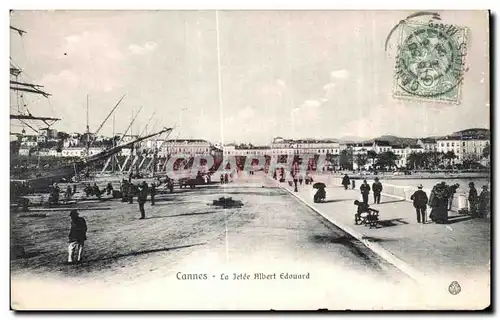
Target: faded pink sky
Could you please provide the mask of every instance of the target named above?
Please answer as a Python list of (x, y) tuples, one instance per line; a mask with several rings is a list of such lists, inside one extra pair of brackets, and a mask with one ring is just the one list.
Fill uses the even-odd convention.
[[(62, 117), (55, 129), (72, 132), (85, 130), (86, 94), (90, 95), (90, 127), (94, 131), (122, 94), (126, 96), (116, 115), (116, 132), (123, 132), (131, 118), (132, 111), (144, 106), (133, 132), (140, 131), (152, 114), (156, 112), (150, 128), (158, 121), (164, 126), (178, 125), (184, 107), (181, 137), (206, 139), (214, 141), (268, 143), (274, 136), (297, 137), (339, 138), (346, 135), (368, 137), (389, 134), (401, 136), (417, 136), (440, 135), (471, 127), (489, 128), (489, 78), (488, 19), (486, 11), (440, 11), (443, 22), (467, 26), (470, 30), (469, 48), (466, 62), (469, 69), (465, 76), (461, 105), (397, 100), (392, 97), (392, 89), (395, 59), (395, 40), (387, 54), (384, 50), (384, 43), (388, 33), (395, 24), (412, 12), (391, 11), (219, 11), (222, 109), (219, 104), (216, 23), (214, 11), (18, 11), (12, 13), (11, 24), (29, 32), (21, 39), (11, 31), (11, 58), (24, 69), (29, 80), (44, 85), (44, 89), (52, 94), (50, 101), (26, 95), (31, 113)], [(102, 134), (112, 134), (111, 118), (102, 130)]]

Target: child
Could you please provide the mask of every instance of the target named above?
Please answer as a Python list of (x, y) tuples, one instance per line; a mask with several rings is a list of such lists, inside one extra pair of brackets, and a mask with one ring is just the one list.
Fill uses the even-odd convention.
[(358, 225), (361, 220), (361, 217), (363, 213), (365, 213), (369, 215), (372, 212), (376, 214), (373, 216), (378, 216), (379, 211), (371, 208), (370, 209), (369, 205), (363, 202), (359, 202), (358, 200), (355, 200), (353, 204), (357, 206), (357, 212), (355, 215), (355, 224)]

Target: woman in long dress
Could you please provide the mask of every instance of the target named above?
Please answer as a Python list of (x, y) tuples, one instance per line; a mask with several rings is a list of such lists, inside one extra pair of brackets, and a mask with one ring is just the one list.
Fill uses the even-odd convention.
[(429, 200), (429, 204), (431, 208), (430, 219), (436, 223), (447, 223), (448, 217), (448, 212), (447, 208), (449, 195), (448, 194), (448, 189), (446, 185), (442, 183), (435, 185), (432, 191)]

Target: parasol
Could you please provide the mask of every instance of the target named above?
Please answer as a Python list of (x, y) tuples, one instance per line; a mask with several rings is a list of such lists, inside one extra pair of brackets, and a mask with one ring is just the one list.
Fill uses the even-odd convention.
[(324, 183), (320, 182), (316, 182), (315, 184), (314, 182), (313, 188), (317, 189), (326, 188), (326, 185)]

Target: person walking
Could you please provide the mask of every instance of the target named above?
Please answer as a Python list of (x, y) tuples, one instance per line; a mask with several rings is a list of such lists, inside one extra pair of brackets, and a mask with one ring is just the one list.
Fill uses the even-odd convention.
[(477, 189), (475, 187), (474, 182), (470, 182), (469, 185), (469, 193), (468, 197), (469, 207), (470, 213), (472, 217), (477, 217), (478, 209), (478, 199), (479, 201)]
[(368, 199), (369, 193), (371, 189), (368, 183), (367, 184), (367, 180), (363, 180), (363, 184), (361, 184), (360, 189), (362, 195), (363, 201), (363, 203), (368, 204)]
[(101, 199), (101, 191), (95, 182), (92, 188), (93, 188), (93, 192), (95, 196), (96, 195), (99, 200)]
[(122, 199), (121, 202), (127, 202), (128, 200), (128, 181), (124, 179), (123, 179), (121, 184), (120, 187), (121, 195)]
[(147, 201), (148, 189), (147, 183), (144, 181), (143, 181), (140, 188), (138, 198), (139, 208), (141, 216), (140, 219), (145, 219), (145, 212), (144, 205), (146, 202)]
[(150, 189), (151, 200), (151, 204), (152, 206), (155, 205), (156, 186), (154, 181), (153, 183), (152, 181)]
[(298, 178), (296, 174), (294, 174), (293, 178), (294, 188), (294, 192), (298, 192)]
[(129, 201), (128, 203), (131, 204), (133, 204), (133, 199), (135, 191), (135, 185), (133, 183), (129, 182), (127, 184), (128, 188), (127, 193), (127, 197)]
[(65, 195), (65, 199), (68, 200), (70, 199), (72, 195), (72, 191), (71, 186), (68, 185), (66, 189)]
[(85, 220), (83, 217), (79, 217), (79, 214), (77, 210), (73, 209), (70, 213), (71, 220), (71, 224), (69, 236), (68, 257), (68, 264), (77, 263), (81, 262), (83, 254), (84, 243), (87, 239), (86, 235), (87, 229), (87, 225)]
[(342, 185), (344, 186), (345, 190), (348, 190), (348, 188), (350, 184), (350, 179), (348, 175), (346, 173), (342, 179)]
[(352, 189), (355, 190), (356, 186), (355, 179), (353, 179), (351, 180), (352, 184)]
[(380, 204), (381, 194), (383, 187), (378, 177), (375, 177), (375, 181), (372, 185), (372, 188), (374, 196), (374, 203), (376, 204)]
[(479, 196), (479, 217), (486, 218), (488, 214), (489, 212), (490, 214), (490, 193), (487, 185), (483, 185), (482, 190), (482, 191)]
[(417, 222), (420, 223), (425, 224), (426, 216), (426, 209), (428, 201), (428, 198), (426, 193), (422, 190), (423, 186), (421, 184), (417, 186), (418, 190), (413, 193), (410, 199), (413, 200), (413, 205), (416, 210), (417, 218)]
[(106, 187), (106, 193), (107, 195), (111, 195), (113, 192), (113, 187), (111, 182), (109, 182)]

